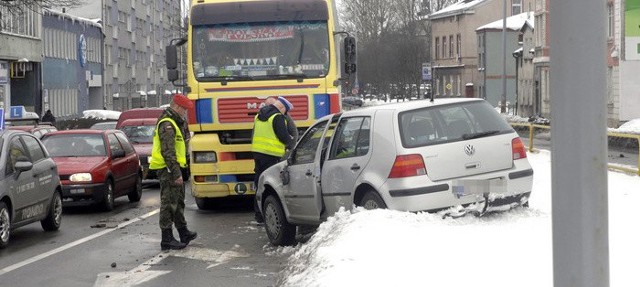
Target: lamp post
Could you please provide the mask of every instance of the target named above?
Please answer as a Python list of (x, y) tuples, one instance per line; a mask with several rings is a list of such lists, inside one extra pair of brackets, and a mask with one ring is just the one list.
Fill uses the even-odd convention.
[(503, 12), (502, 43), (502, 95), (501, 103), (502, 101), (501, 109), (501, 113), (506, 113), (506, 98), (507, 100), (506, 93), (506, 52), (507, 54), (506, 47), (506, 32), (507, 4), (507, 0), (503, 0)]

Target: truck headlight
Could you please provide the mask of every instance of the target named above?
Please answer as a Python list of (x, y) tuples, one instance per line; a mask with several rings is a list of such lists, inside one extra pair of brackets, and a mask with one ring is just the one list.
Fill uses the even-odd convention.
[(217, 157), (215, 152), (193, 152), (193, 162), (196, 163), (216, 163), (217, 161)]
[(90, 182), (92, 181), (92, 177), (90, 173), (75, 173), (77, 174), (72, 174), (69, 178), (70, 181), (75, 182)]

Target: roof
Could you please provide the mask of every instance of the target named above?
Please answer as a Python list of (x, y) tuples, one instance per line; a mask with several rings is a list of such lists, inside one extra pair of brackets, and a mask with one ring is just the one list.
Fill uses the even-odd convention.
[[(508, 17), (507, 16), (506, 23), (506, 28), (513, 31), (517, 31), (521, 30), (524, 26), (528, 26), (534, 28), (534, 14), (531, 10), (531, 12), (527, 12)], [(503, 26), (503, 19), (495, 21), (477, 28), (476, 31), (486, 30), (493, 29), (498, 30), (502, 30)]]
[(47, 136), (57, 135), (61, 135), (63, 134), (67, 135), (84, 134), (103, 134), (113, 130), (108, 130), (88, 129), (73, 129), (71, 130), (60, 130), (48, 133)]
[(385, 110), (397, 110), (398, 112), (415, 109), (420, 107), (435, 106), (464, 102), (482, 101), (482, 99), (474, 98), (455, 97), (453, 98), (435, 98), (433, 102), (429, 99), (418, 100), (402, 102), (369, 106), (363, 108), (351, 110), (342, 113), (346, 115), (357, 113), (370, 111)]
[(468, 11), (472, 10), (476, 6), (488, 0), (462, 0), (455, 3), (433, 13), (428, 16), (429, 19), (435, 19), (447, 17), (457, 15), (464, 14)]
[(48, 8), (43, 8), (43, 14), (46, 15), (58, 16), (60, 18), (64, 18), (72, 21), (73, 22), (78, 22), (93, 26), (102, 29), (102, 25), (100, 24), (101, 20), (99, 19), (89, 19), (72, 15), (58, 11), (53, 10)]

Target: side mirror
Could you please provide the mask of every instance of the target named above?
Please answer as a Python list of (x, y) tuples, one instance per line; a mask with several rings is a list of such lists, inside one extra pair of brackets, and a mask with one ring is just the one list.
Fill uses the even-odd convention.
[(16, 161), (15, 165), (15, 169), (19, 171), (20, 172), (24, 172), (32, 169), (33, 167), (33, 163), (29, 161), (27, 157), (23, 156), (19, 156)]
[(117, 158), (121, 158), (125, 156), (125, 151), (123, 150), (117, 150), (112, 153), (112, 158), (116, 159)]
[(356, 73), (356, 39), (351, 36), (346, 36), (343, 43), (345, 59), (344, 64), (344, 73), (348, 75)]
[(171, 82), (177, 81), (179, 78), (179, 73), (177, 69), (171, 69), (167, 70), (167, 79)]
[(166, 46), (166, 65), (168, 70), (173, 70), (177, 69), (177, 46), (175, 45), (170, 45)]

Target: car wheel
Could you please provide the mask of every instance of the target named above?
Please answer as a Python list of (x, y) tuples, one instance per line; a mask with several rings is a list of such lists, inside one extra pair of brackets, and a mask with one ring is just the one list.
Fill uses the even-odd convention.
[(383, 209), (387, 208), (386, 204), (385, 204), (383, 199), (374, 191), (367, 191), (361, 200), (359, 204), (359, 206), (361, 206), (368, 210), (377, 209)]
[(136, 176), (136, 181), (135, 185), (134, 190), (129, 193), (128, 196), (130, 202), (139, 202), (141, 198), (142, 194), (142, 178), (140, 174), (138, 174), (137, 178)]
[(0, 248), (5, 248), (8, 244), (10, 238), (11, 226), (11, 219), (9, 214), (9, 210), (4, 202), (0, 202)]
[(286, 218), (283, 208), (279, 200), (274, 195), (269, 195), (266, 199), (263, 206), (263, 212), (265, 223), (265, 229), (271, 243), (274, 245), (284, 246), (291, 245), (295, 242), (295, 238), (296, 226), (289, 223)]
[(104, 193), (103, 198), (102, 206), (105, 211), (109, 211), (113, 210), (114, 206), (114, 196), (113, 192), (114, 190), (113, 181), (109, 179), (108, 181), (107, 179), (107, 188)]
[(45, 219), (41, 220), (41, 224), (42, 228), (46, 231), (54, 231), (58, 230), (61, 224), (62, 218), (62, 200), (60, 194), (56, 191), (53, 196), (47, 217)]

